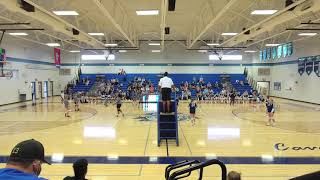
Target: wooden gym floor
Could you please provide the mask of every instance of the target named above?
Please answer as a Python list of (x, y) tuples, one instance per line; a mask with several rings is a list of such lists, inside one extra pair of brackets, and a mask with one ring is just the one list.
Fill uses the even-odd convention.
[[(143, 114), (142, 110), (135, 107), (130, 103), (124, 103), (123, 108), (126, 117), (116, 117), (116, 108), (113, 104), (108, 106), (89, 104), (81, 105), (81, 112), (71, 112), (71, 118), (64, 118), (63, 107), (58, 98), (48, 100), (48, 102), (38, 102), (36, 106), (32, 106), (29, 102), (0, 107), (0, 167), (3, 167), (6, 159), (14, 145), (23, 140), (33, 138), (43, 143), (45, 147), (46, 154), (53, 165), (43, 165), (42, 177), (53, 179), (61, 179), (68, 175), (72, 175), (72, 162), (78, 158), (87, 158), (90, 162), (88, 174), (88, 178), (94, 180), (155, 179), (164, 179), (164, 170), (167, 164), (186, 159), (198, 159), (203, 161), (207, 159), (217, 158), (225, 162), (229, 171), (233, 170), (241, 172), (244, 180), (283, 180), (320, 169), (320, 106), (301, 103), (286, 100), (274, 99), (277, 106), (275, 118), (277, 122), (276, 127), (269, 127), (265, 125), (267, 119), (263, 103), (255, 107), (251, 104), (236, 104), (233, 108), (225, 104), (200, 104), (197, 113), (196, 125), (192, 126), (190, 120), (179, 121), (179, 134), (180, 146), (176, 147), (174, 142), (169, 141), (167, 146), (164, 141), (159, 148), (157, 144), (157, 121), (141, 121), (137, 117)], [(217, 179), (220, 174), (217, 167), (211, 167), (204, 171), (205, 179)], [(179, 113), (188, 115), (188, 102), (181, 102), (179, 106)], [(191, 179), (196, 179), (197, 173), (193, 173)]]

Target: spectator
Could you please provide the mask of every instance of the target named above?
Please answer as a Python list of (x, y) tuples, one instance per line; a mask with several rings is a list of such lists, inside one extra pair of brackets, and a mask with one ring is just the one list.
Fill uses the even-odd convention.
[(227, 176), (227, 180), (241, 180), (241, 174), (237, 172), (233, 171), (229, 172)]
[(81, 159), (77, 160), (77, 161), (73, 163), (74, 177), (72, 177), (68, 176), (63, 179), (65, 180), (88, 180), (85, 177), (87, 173), (87, 171), (88, 161), (85, 159)]
[(45, 179), (37, 177), (40, 175), (41, 171), (41, 167), (42, 163), (46, 163), (50, 165), (45, 159), (44, 150), (44, 148), (42, 144), (35, 140), (31, 139), (29, 140), (23, 141), (17, 144), (12, 150), (9, 158), (5, 168), (1, 169), (0, 170), (0, 179), (13, 180), (41, 180)]
[(150, 93), (154, 93), (154, 88), (152, 84), (150, 86)]
[(199, 82), (202, 83), (204, 82), (202, 75), (199, 79)]

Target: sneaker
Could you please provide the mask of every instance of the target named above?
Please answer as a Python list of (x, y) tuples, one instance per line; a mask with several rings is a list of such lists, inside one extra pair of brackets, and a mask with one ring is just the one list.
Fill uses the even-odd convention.
[(272, 126), (275, 126), (277, 124), (274, 122), (273, 121)]
[(271, 125), (269, 121), (266, 125), (269, 126)]

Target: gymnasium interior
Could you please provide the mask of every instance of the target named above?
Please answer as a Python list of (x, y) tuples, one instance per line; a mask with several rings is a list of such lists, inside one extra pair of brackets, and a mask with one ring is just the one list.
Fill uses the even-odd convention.
[[(45, 158), (51, 165), (43, 164), (39, 177), (52, 180), (61, 180), (68, 176), (74, 176), (73, 163), (80, 159), (87, 159), (86, 179), (95, 180), (173, 180), (178, 179), (233, 180), (230, 174), (238, 174), (242, 180), (320, 180), (320, 75), (319, 71), (320, 57), (320, 0), (0, 0), (0, 168), (5, 168), (13, 148), (20, 142), (31, 139), (41, 142), (44, 148)], [(173, 82), (170, 105), (172, 112), (165, 114), (159, 81), (166, 72)], [(269, 101), (272, 101), (272, 117), (275, 121), (270, 124)], [(190, 109), (193, 101), (197, 105), (194, 119)], [(120, 103), (123, 115), (117, 114), (117, 107)], [(235, 97), (232, 102), (232, 93)]]

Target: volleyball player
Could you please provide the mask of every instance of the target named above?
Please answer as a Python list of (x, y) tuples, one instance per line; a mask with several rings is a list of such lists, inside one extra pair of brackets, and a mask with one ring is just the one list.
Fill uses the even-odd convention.
[(69, 113), (70, 111), (69, 103), (69, 99), (68, 95), (65, 95), (63, 100), (65, 111), (65, 117), (70, 117)]
[(272, 100), (268, 95), (267, 97), (266, 104), (266, 108), (267, 112), (266, 112), (268, 115), (268, 121), (267, 126), (271, 126), (269, 125), (274, 126), (275, 124), (274, 114), (275, 112), (275, 106), (273, 102), (273, 98)]
[(234, 106), (235, 100), (235, 98), (236, 96), (234, 91), (232, 91), (229, 96), (230, 96), (230, 107), (231, 105)]
[(80, 111), (79, 105), (80, 107), (80, 94), (79, 93), (75, 93), (74, 98), (75, 107), (75, 111)]
[(121, 109), (122, 104), (121, 95), (122, 94), (118, 94), (118, 96), (116, 98), (117, 114), (117, 117), (119, 117), (120, 112), (124, 118), (124, 114)]
[(60, 97), (62, 105), (64, 102), (64, 95), (65, 97), (64, 91), (61, 91)]
[(197, 105), (195, 101), (193, 100), (192, 99), (189, 105), (190, 119), (191, 117), (192, 126), (195, 125), (195, 116)]

